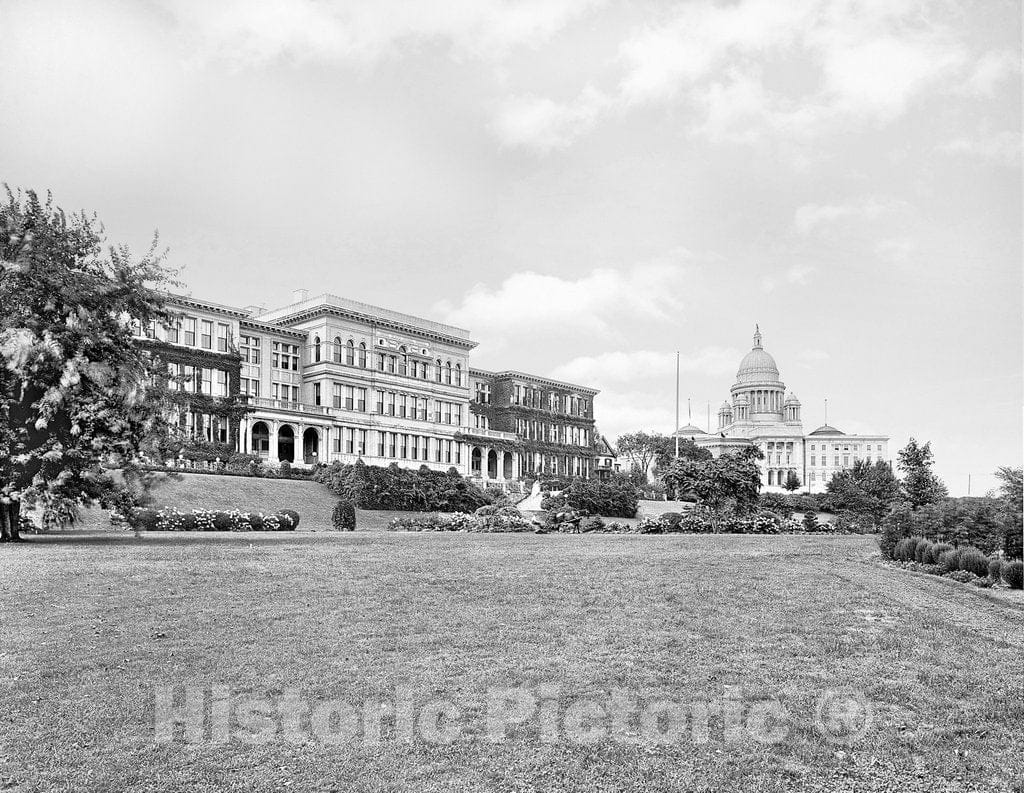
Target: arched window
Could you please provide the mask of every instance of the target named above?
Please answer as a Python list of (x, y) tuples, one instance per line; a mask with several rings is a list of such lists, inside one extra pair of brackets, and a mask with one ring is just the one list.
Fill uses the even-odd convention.
[(774, 485), (774, 471), (769, 470), (767, 476), (767, 483), (769, 486)]
[(351, 338), (347, 343), (345, 350), (345, 363), (350, 366), (355, 365), (355, 347), (354, 342)]
[(435, 375), (436, 382), (441, 383), (442, 381), (442, 373), (443, 371), (441, 359), (437, 359), (435, 363), (436, 370)]
[(321, 362), (321, 340), (319, 336), (314, 337), (314, 362)]
[(342, 343), (340, 337), (335, 337), (333, 345), (332, 359), (336, 363), (342, 363)]
[(358, 365), (362, 368), (366, 368), (367, 362), (367, 349), (365, 343), (360, 343), (359, 348), (359, 352)]
[(461, 387), (463, 383), (462, 382), (462, 369), (461, 364), (456, 364), (456, 385)]
[(452, 384), (452, 365), (449, 360), (446, 364), (446, 384)]

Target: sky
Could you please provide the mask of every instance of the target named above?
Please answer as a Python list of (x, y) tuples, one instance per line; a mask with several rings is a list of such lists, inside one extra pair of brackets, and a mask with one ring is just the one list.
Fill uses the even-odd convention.
[(912, 436), (932, 443), (938, 472), (955, 495), (988, 490), (996, 466), (1022, 463), (1021, 11), (1012, 0), (755, 0), (613, 3), (594, 0), (370, 0), (221, 0), (0, 0), (0, 182), (52, 193), (58, 206), (97, 213), (111, 241), (145, 253), (156, 229), (192, 295), (232, 305), (284, 305), (296, 288), (332, 293), (468, 328), (479, 344), (470, 361), (481, 369), (520, 369), (602, 389), (594, 404), (599, 430), (611, 438), (638, 428), (669, 433), (674, 426), (676, 350), (680, 354), (683, 415), (704, 426), (710, 402), (713, 424), (758, 322), (788, 388), (800, 398), (808, 432), (825, 421), (846, 431), (890, 434), (892, 454)]

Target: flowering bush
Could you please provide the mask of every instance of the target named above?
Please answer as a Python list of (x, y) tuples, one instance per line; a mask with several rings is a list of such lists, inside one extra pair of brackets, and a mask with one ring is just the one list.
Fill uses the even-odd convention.
[(184, 512), (172, 507), (166, 507), (159, 510), (141, 508), (130, 511), (127, 516), (127, 525), (134, 530), (167, 531), (282, 531), (294, 530), (298, 523), (298, 514), (292, 510), (285, 510), (276, 514), (266, 515), (262, 513), (245, 513), (237, 510), (219, 511), (200, 509)]
[(456, 513), (451, 515), (428, 515), (397, 518), (391, 521), (388, 527), (389, 531), (454, 531), (488, 533), (528, 532), (535, 530), (533, 523), (518, 513), (514, 514), (471, 515), (463, 513)]

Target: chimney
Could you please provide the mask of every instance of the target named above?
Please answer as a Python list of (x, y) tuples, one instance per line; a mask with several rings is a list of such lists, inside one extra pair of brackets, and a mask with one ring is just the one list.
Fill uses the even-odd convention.
[(302, 302), (308, 299), (308, 290), (304, 289), (298, 289), (293, 291), (293, 303), (297, 303)]
[(263, 306), (257, 305), (250, 305), (245, 307), (245, 311), (247, 312), (250, 317), (258, 317), (263, 314), (266, 310)]

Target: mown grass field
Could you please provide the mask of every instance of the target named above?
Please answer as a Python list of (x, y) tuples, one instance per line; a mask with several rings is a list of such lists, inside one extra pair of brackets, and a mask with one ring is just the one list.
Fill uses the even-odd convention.
[[(35, 538), (22, 546), (0, 547), (0, 594), (6, 607), (0, 627), (0, 790), (409, 790), (737, 790), (1019, 790), (1024, 768), (1024, 611), (1017, 595), (992, 600), (972, 588), (881, 566), (870, 537), (817, 537), (470, 535), (317, 532), (286, 535), (174, 535)], [(367, 745), (361, 737), (335, 745), (316, 739), (244, 742), (252, 733), (232, 721), (233, 739), (223, 744), (155, 741), (154, 692), (175, 684), (274, 698), (291, 689), (313, 705), (332, 699), (354, 703), (393, 698), (397, 687), (410, 690), (414, 708), (434, 699), (457, 705), (457, 737), (448, 745), (402, 740), (385, 717), (380, 743)], [(612, 689), (622, 690), (638, 709), (661, 698), (687, 705), (692, 722), (701, 705), (777, 703), (783, 733), (774, 744), (731, 732), (712, 714), (705, 737), (686, 729), (669, 745), (657, 745), (634, 713), (620, 732), (583, 745), (564, 714), (586, 698), (607, 709)], [(488, 688), (517, 687), (542, 693), (555, 722), (531, 716), (496, 743), (487, 738)], [(861, 703), (847, 721), (833, 703)]]

